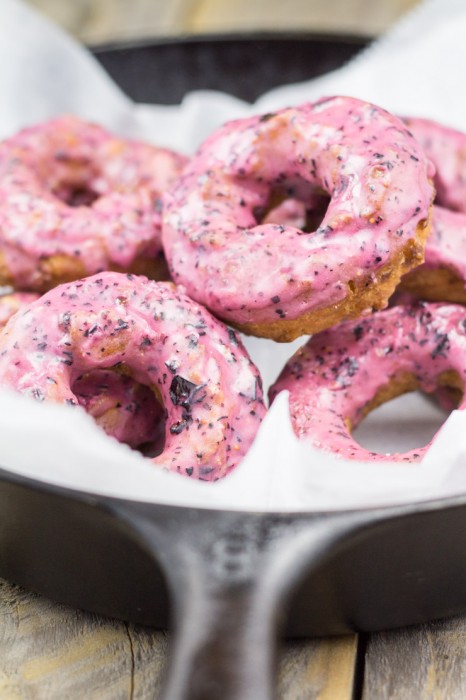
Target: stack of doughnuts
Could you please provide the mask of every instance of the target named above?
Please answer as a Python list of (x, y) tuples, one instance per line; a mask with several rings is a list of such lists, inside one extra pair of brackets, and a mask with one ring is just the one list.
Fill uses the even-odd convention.
[(169, 284), (152, 280), (169, 278), (161, 244), (162, 201), (165, 191), (173, 184), (188, 159), (178, 153), (144, 143), (117, 138), (100, 127), (68, 115), (24, 130), (0, 144), (0, 283), (16, 290), (0, 298), (0, 326), (5, 326), (0, 343), (1, 384), (41, 401), (49, 400), (83, 407), (108, 434), (151, 455), (152, 462), (169, 470), (203, 480), (215, 480), (227, 474), (245, 454), (265, 413), (260, 377), (236, 334)]
[[(361, 449), (350, 433), (369, 411), (395, 395), (418, 388), (429, 393), (448, 391), (463, 406), (466, 340), (466, 309), (456, 304), (415, 302), (383, 311), (396, 289), (405, 291), (405, 298), (466, 303), (466, 136), (421, 119), (401, 119), (372, 104), (348, 97), (334, 97), (228, 123), (208, 137), (191, 160), (168, 150), (112, 136), (102, 128), (67, 116), (23, 131), (0, 144), (0, 282), (16, 290), (0, 302), (0, 384), (36, 399), (83, 406), (109, 435), (147, 452), (155, 465), (194, 478), (213, 481), (228, 474), (246, 454), (265, 413), (261, 380), (236, 331), (284, 343), (312, 333), (310, 341), (290, 359), (270, 393), (271, 401), (283, 389), (289, 390), (292, 423), (298, 436), (350, 459), (385, 459)], [(421, 460), (425, 448), (389, 458), (408, 461)]]

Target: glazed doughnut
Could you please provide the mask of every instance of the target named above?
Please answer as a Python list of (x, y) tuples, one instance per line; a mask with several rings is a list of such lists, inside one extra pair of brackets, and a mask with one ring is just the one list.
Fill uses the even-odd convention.
[(30, 303), (39, 298), (39, 295), (34, 293), (18, 292), (12, 292), (0, 296), (0, 329), (4, 327), (10, 317), (14, 315), (17, 311), (26, 307)]
[[(334, 97), (314, 103), (229, 123), (207, 139), (164, 199), (162, 238), (167, 259), (174, 280), (183, 286), (191, 297), (206, 305), (212, 312), (247, 333), (286, 341), (327, 328), (345, 317), (353, 317), (371, 309), (384, 306), (402, 274), (422, 262), (433, 190), (429, 177), (434, 173), (419, 146), (401, 121), (378, 107), (352, 98)], [(283, 224), (263, 224), (260, 220), (277, 198), (310, 201), (317, 193), (331, 198), (320, 226), (313, 233)]]
[(458, 305), (442, 305), (422, 303), (415, 307), (398, 306), (357, 321), (348, 321), (312, 337), (288, 362), (277, 381), (270, 389), (271, 401), (281, 390), (288, 390), (292, 425), (298, 437), (311, 441), (317, 447), (351, 459), (413, 461), (421, 460), (429, 445), (404, 453), (389, 456), (367, 451), (353, 439), (351, 432), (371, 410), (394, 397), (418, 389), (430, 393), (446, 389), (460, 401), (458, 409), (466, 410), (466, 401), (463, 395), (466, 369), (466, 309)]
[(416, 118), (406, 118), (406, 123), (436, 168), (434, 179), (436, 190), (436, 203), (433, 208), (431, 232), (426, 242), (425, 255), (425, 264), (408, 273), (401, 281), (400, 289), (418, 298), (430, 301), (442, 301), (466, 304), (466, 134), (460, 132), (429, 120)]
[(58, 284), (106, 269), (128, 270), (157, 278), (166, 274), (160, 239), (162, 193), (175, 180), (186, 160), (183, 156), (168, 150), (115, 137), (99, 126), (85, 122), (73, 116), (65, 116), (22, 131), (0, 144), (0, 284), (10, 284), (17, 289), (44, 291)]
[(433, 163), (436, 171), (433, 179), (436, 192), (436, 204), (451, 210), (466, 213), (466, 134), (428, 119), (410, 117), (403, 120), (422, 148), (425, 154)]
[[(96, 370), (76, 378), (73, 387), (78, 403), (95, 419), (96, 423), (110, 435), (134, 448), (148, 445), (159, 442), (158, 431), (163, 422), (163, 410), (148, 387), (135, 383), (131, 378), (111, 370)], [(27, 305), (39, 298), (39, 294), (18, 292), (0, 296), (0, 329), (4, 327), (9, 319), (20, 310), (24, 311)]]
[(214, 318), (203, 308), (176, 290), (172, 283), (152, 282), (143, 277), (108, 272), (55, 288), (12, 318), (0, 335), (0, 383), (37, 399), (77, 404), (74, 381), (88, 371), (113, 369), (126, 374), (155, 392), (166, 412), (164, 452), (152, 460), (154, 464), (182, 474), (205, 480), (214, 480), (225, 475), (238, 463), (249, 447), (265, 412), (260, 377), (236, 334)]
[(408, 293), (414, 298), (429, 301), (439, 301), (466, 304), (466, 214), (450, 210), (434, 205), (433, 210), (431, 231), (426, 243), (424, 264), (406, 274), (400, 282), (399, 290), (403, 293)]

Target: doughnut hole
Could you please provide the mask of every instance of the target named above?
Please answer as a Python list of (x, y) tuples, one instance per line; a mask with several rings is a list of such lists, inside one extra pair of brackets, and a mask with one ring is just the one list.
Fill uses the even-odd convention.
[(44, 164), (43, 181), (51, 193), (62, 202), (71, 207), (91, 206), (102, 194), (98, 191), (102, 186), (102, 177), (100, 171), (90, 159), (74, 157), (64, 151), (58, 151), (54, 154), (52, 162)]
[(119, 366), (118, 371), (110, 369), (97, 369), (77, 376), (71, 384), (71, 388), (78, 402), (103, 430), (111, 436), (148, 456), (157, 456), (163, 451), (165, 434), (165, 412), (157, 396), (151, 388), (136, 381)]
[(301, 198), (297, 197), (293, 187), (287, 190), (281, 189), (272, 189), (267, 206), (263, 209), (259, 208), (253, 211), (258, 224), (273, 224), (291, 226), (299, 229), (306, 233), (317, 231), (326, 214), (330, 200), (329, 195), (318, 192), (312, 191)]
[(354, 427), (350, 419), (345, 420), (349, 431), (360, 446), (374, 453), (385, 455), (395, 453), (402, 453), (424, 447), (429, 443), (448, 417), (451, 411), (458, 407), (463, 398), (464, 389), (459, 375), (456, 371), (450, 370), (438, 376), (435, 390), (431, 393), (423, 391), (413, 374), (402, 374), (381, 388), (373, 399), (365, 407), (362, 413), (362, 419)]
[(70, 207), (90, 206), (100, 197), (97, 193), (89, 187), (81, 183), (62, 183), (59, 189), (53, 192), (55, 196)]

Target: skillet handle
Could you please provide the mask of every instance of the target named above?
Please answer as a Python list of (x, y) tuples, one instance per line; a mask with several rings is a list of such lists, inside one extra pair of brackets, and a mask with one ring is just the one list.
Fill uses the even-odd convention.
[(198, 561), (189, 563), (192, 586), (186, 590), (182, 584), (175, 595), (178, 604), (175, 610), (173, 647), (163, 700), (270, 700), (273, 696), (273, 676), (275, 645), (276, 611), (257, 604), (261, 596), (261, 583), (250, 579), (241, 581), (238, 559), (232, 554), (230, 570), (227, 563), (225, 574), (215, 580), (215, 575), (205, 563)]
[(139, 532), (144, 543), (165, 570), (172, 599), (172, 646), (164, 692), (162, 700), (271, 700), (274, 696), (274, 670), (278, 632), (289, 592), (302, 573), (318, 565), (322, 554), (330, 543), (354, 528), (349, 519), (337, 515), (275, 516), (271, 514), (238, 513), (167, 507), (162, 518), (160, 508), (152, 509), (146, 504), (134, 505), (131, 523)]

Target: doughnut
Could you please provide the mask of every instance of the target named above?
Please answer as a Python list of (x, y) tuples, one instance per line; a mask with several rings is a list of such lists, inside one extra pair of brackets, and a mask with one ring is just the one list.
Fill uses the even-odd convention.
[(0, 284), (8, 284), (17, 289), (43, 292), (58, 284), (108, 269), (141, 273), (156, 278), (167, 275), (161, 244), (161, 194), (175, 180), (186, 161), (184, 157), (171, 151), (143, 143), (115, 137), (99, 126), (71, 116), (64, 116), (24, 130), (0, 143)]
[(25, 307), (40, 296), (34, 293), (20, 292), (12, 292), (0, 296), (0, 329), (4, 327), (10, 317), (14, 315), (19, 310)]
[[(97, 370), (77, 377), (73, 387), (79, 404), (93, 417), (96, 422), (107, 434), (128, 445), (135, 448), (158, 442), (158, 430), (163, 422), (163, 411), (151, 390), (147, 387), (136, 383), (129, 377), (111, 370)], [(0, 329), (4, 327), (11, 316), (20, 310), (24, 310), (29, 304), (39, 298), (39, 294), (20, 292), (0, 296)]]
[(422, 299), (428, 301), (437, 301), (466, 304), (466, 214), (434, 205), (433, 210), (431, 231), (426, 243), (424, 264), (406, 274), (401, 280), (399, 287), (400, 293), (408, 293), (415, 299)]
[(436, 171), (433, 178), (436, 194), (435, 203), (450, 210), (466, 213), (466, 134), (431, 120), (413, 117), (403, 118), (403, 120), (422, 148), (425, 154), (433, 163)]
[[(228, 123), (206, 140), (164, 199), (162, 239), (172, 278), (194, 299), (205, 305), (216, 315), (246, 333), (285, 341), (322, 330), (342, 320), (385, 306), (401, 275), (423, 262), (423, 250), (428, 231), (433, 188), (429, 179), (434, 171), (414, 138), (399, 119), (371, 104), (350, 98), (332, 97), (313, 103)], [(270, 209), (287, 199), (313, 203), (315, 195), (324, 196), (327, 207), (319, 226), (310, 231), (279, 223), (262, 223)]]
[(353, 439), (351, 432), (370, 411), (394, 397), (418, 389), (428, 393), (448, 391), (450, 396), (454, 396), (460, 410), (466, 410), (466, 401), (463, 395), (466, 369), (466, 309), (458, 305), (429, 304), (425, 302), (413, 307), (396, 306), (361, 319), (348, 321), (314, 336), (291, 358), (270, 390), (271, 401), (281, 391), (288, 390), (291, 420), (294, 430), (298, 437), (309, 441), (316, 447), (350, 459), (401, 461), (413, 462), (421, 460), (430, 445), (406, 452), (387, 456), (366, 450)]
[(76, 378), (96, 370), (118, 371), (152, 390), (163, 406), (165, 418), (165, 442), (163, 452), (152, 459), (153, 463), (167, 470), (208, 481), (223, 477), (239, 462), (251, 444), (265, 411), (260, 375), (248, 356), (237, 335), (169, 283), (150, 281), (145, 277), (113, 272), (104, 273), (56, 287), (12, 317), (0, 336), (0, 384), (42, 401), (47, 400), (75, 405), (79, 403), (74, 388)]
[(400, 289), (418, 299), (466, 304), (466, 134), (460, 132), (429, 120), (417, 118), (405, 118), (406, 123), (435, 167), (434, 183), (436, 190), (436, 200), (433, 208), (431, 232), (427, 240), (425, 250), (425, 264), (411, 271), (401, 279)]

